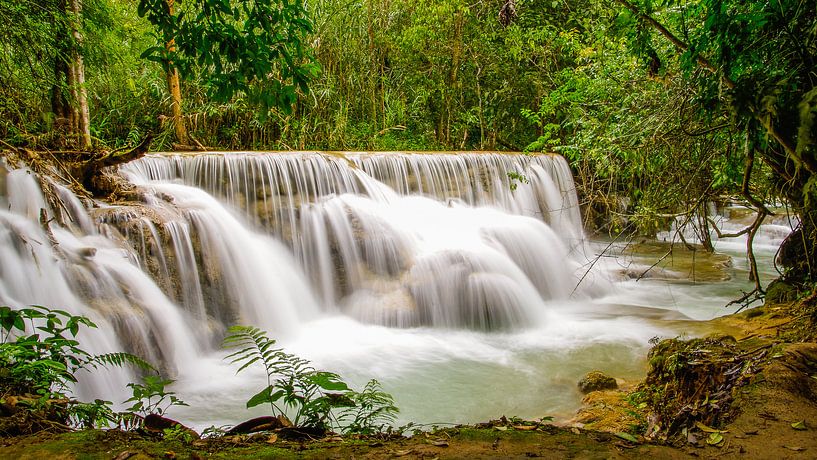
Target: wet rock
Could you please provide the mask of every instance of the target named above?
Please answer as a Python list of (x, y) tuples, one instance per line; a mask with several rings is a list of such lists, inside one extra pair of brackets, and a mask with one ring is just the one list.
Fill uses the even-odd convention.
[(587, 374), (578, 382), (578, 386), (581, 392), (585, 394), (594, 391), (613, 389), (617, 389), (618, 387), (616, 380), (599, 371), (592, 371)]

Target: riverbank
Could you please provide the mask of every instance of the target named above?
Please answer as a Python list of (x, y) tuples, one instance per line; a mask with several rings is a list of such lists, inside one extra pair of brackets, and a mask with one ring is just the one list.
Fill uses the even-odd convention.
[(711, 321), (714, 326), (729, 333), (689, 341), (667, 340), (658, 343), (650, 353), (651, 369), (644, 382), (626, 389), (588, 394), (583, 409), (569, 426), (503, 419), (491, 422), (419, 433), (411, 437), (343, 437), (334, 435), (320, 439), (289, 439), (274, 432), (196, 440), (166, 439), (116, 431), (86, 431), (59, 434), (43, 433), (32, 436), (2, 439), (0, 458), (122, 459), (171, 458), (188, 459), (215, 458), (661, 458), (811, 458), (817, 451), (817, 397), (817, 344), (813, 343), (812, 298), (807, 301), (769, 305)]

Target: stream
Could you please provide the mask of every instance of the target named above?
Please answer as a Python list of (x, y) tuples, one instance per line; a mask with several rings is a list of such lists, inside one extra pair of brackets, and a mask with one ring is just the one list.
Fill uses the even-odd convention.
[[(668, 250), (673, 231), (658, 234), (658, 242), (595, 241), (585, 238), (572, 176), (561, 156), (487, 153), (236, 152), (189, 155), (154, 154), (122, 167), (122, 174), (139, 187), (142, 203), (105, 203), (79, 199), (64, 186), (20, 168), (0, 166), (0, 303), (16, 306), (38, 303), (89, 316), (101, 327), (82, 339), (89, 351), (100, 353), (123, 349), (144, 356), (176, 380), (171, 389), (190, 406), (172, 408), (167, 414), (194, 428), (231, 425), (264, 413), (263, 407), (247, 411), (245, 401), (267, 384), (260, 368), (237, 374), (218, 345), (228, 326), (239, 323), (262, 327), (287, 351), (311, 360), (316, 368), (335, 371), (358, 390), (375, 377), (401, 408), (397, 425), (413, 422), (422, 425), (472, 423), (499, 417), (570, 419), (581, 403), (576, 381), (593, 369), (630, 382), (643, 378), (650, 338), (707, 333), (703, 321), (734, 312), (739, 306), (723, 307), (753, 285), (749, 282), (743, 238), (716, 240), (716, 256), (698, 255), (679, 249), (650, 269)], [(81, 376), (78, 396), (123, 401), (128, 395), (124, 384), (136, 378), (124, 370)], [(792, 226), (781, 216), (762, 226), (754, 245), (764, 285), (776, 275), (772, 261), (777, 247)], [(731, 231), (744, 225), (740, 208), (720, 209), (719, 226)], [(52, 219), (47, 236), (38, 221), (42, 210)]]

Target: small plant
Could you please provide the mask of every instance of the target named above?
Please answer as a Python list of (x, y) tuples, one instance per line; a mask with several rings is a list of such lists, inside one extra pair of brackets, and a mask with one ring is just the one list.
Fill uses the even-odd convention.
[(109, 428), (116, 427), (121, 425), (121, 419), (120, 414), (115, 413), (111, 407), (113, 402), (97, 399), (91, 403), (76, 402), (72, 404), (69, 416), (69, 425), (83, 429), (104, 428)]
[(162, 436), (163, 440), (171, 442), (176, 441), (186, 444), (191, 443), (194, 439), (193, 435), (191, 434), (190, 430), (181, 425), (176, 425), (172, 427), (167, 428), (162, 431)]
[(229, 427), (225, 426), (221, 426), (217, 427), (215, 425), (211, 425), (211, 426), (204, 429), (201, 434), (201, 439), (214, 438), (218, 438), (224, 436), (228, 431)]
[[(273, 416), (287, 416), (287, 409), (292, 417), (292, 423), (296, 426), (324, 431), (335, 428), (348, 432), (371, 433), (382, 430), (386, 422), (393, 421), (394, 415), (398, 410), (394, 405), (391, 396), (381, 391), (379, 383), (373, 380), (369, 382), (363, 392), (359, 393), (352, 390), (335, 373), (317, 370), (306, 360), (275, 347), (275, 340), (268, 338), (265, 332), (255, 327), (233, 326), (224, 341), (225, 348), (239, 348), (227, 357), (233, 363), (240, 364), (239, 372), (256, 363), (263, 365), (266, 372), (267, 385), (247, 401), (248, 408), (268, 403)], [(343, 409), (339, 418), (332, 411), (336, 409)]]
[(0, 305), (0, 394), (4, 398), (14, 398), (20, 408), (81, 427), (100, 426), (104, 427), (116, 423), (116, 418), (108, 401), (98, 400), (92, 403), (82, 403), (71, 398), (69, 386), (77, 381), (76, 374), (80, 369), (88, 370), (106, 366), (121, 366), (129, 364), (145, 369), (154, 369), (146, 361), (127, 353), (116, 353), (93, 355), (84, 350), (76, 339), (81, 327), (97, 328), (88, 317), (73, 315), (65, 311), (40, 306), (18, 309)]
[(530, 180), (526, 176), (518, 172), (514, 171), (506, 172), (507, 177), (509, 178), (510, 184), (510, 190), (515, 191), (518, 187), (519, 183), (528, 184)]
[(367, 383), (362, 392), (352, 392), (348, 397), (354, 402), (354, 406), (346, 408), (342, 411), (340, 419), (344, 424), (344, 432), (369, 435), (383, 432), (395, 422), (398, 409), (394, 404), (393, 398), (390, 394), (383, 392), (380, 384), (377, 380), (373, 379)]
[(171, 406), (187, 406), (186, 403), (175, 396), (175, 392), (169, 392), (165, 390), (165, 387), (174, 381), (165, 379), (157, 375), (150, 375), (143, 377), (143, 383), (130, 383), (127, 385), (132, 391), (132, 397), (126, 400), (125, 403), (134, 403), (127, 411), (144, 417), (150, 414), (163, 415)]

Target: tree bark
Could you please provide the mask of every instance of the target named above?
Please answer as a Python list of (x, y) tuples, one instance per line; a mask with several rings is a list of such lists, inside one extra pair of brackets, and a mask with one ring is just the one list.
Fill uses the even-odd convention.
[(80, 25), (82, 10), (82, 0), (70, 0), (70, 11), (72, 15), (71, 32), (74, 43), (72, 49), (71, 60), (69, 64), (68, 75), (69, 83), (74, 100), (73, 115), (73, 125), (75, 134), (78, 135), (79, 149), (86, 149), (91, 148), (90, 119), (83, 58), (81, 51), (83, 39), (80, 30)]
[[(174, 67), (171, 61), (166, 74), (168, 87), (171, 97), (171, 101), (172, 121), (176, 138), (179, 144), (185, 145), (189, 145), (190, 141), (185, 124), (182, 108), (182, 99), (180, 85), (180, 80), (178, 70)], [(167, 50), (172, 53), (175, 49), (175, 41), (172, 39), (166, 43)], [(174, 0), (166, 0), (169, 11), (172, 16), (174, 5)]]

